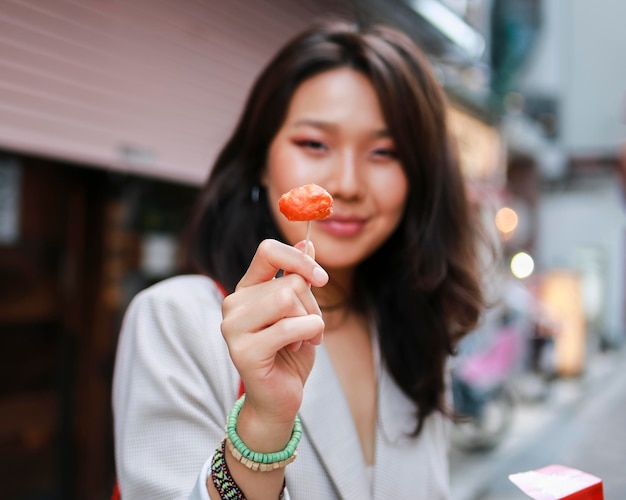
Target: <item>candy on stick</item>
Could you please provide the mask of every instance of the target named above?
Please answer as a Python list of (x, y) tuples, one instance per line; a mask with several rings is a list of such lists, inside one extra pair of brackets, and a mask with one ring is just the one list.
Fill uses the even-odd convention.
[(333, 198), (326, 190), (315, 184), (310, 184), (294, 188), (281, 196), (279, 200), (279, 207), (281, 212), (291, 221), (302, 221), (321, 220), (326, 218), (332, 214)]
[(308, 253), (311, 225), (311, 220), (322, 220), (332, 215), (333, 198), (326, 190), (315, 184), (310, 184), (294, 188), (281, 196), (279, 200), (279, 208), (282, 214), (290, 221), (308, 221), (304, 253)]

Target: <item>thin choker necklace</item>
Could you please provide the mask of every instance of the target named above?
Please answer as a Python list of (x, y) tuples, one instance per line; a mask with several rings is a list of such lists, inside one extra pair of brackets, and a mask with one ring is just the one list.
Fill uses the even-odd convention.
[(340, 310), (347, 307), (351, 302), (350, 297), (351, 294), (338, 285), (331, 279), (329, 283), (330, 287), (334, 289), (339, 292), (340, 300), (334, 303), (327, 305), (320, 305), (320, 310), (323, 312), (331, 312)]
[(339, 310), (345, 306), (346, 306), (347, 302), (347, 301), (343, 300), (339, 302), (337, 302), (337, 303), (325, 306), (320, 305), (320, 310), (323, 312), (330, 312), (334, 311)]

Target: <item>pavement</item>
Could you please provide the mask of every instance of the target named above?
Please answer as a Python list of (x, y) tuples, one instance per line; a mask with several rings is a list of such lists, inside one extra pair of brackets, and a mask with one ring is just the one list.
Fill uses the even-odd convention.
[(542, 402), (518, 404), (511, 430), (497, 447), (490, 452), (474, 453), (451, 449), (451, 474), (452, 500), (528, 500), (527, 496), (509, 481), (508, 476), (513, 473), (530, 471), (551, 464), (560, 464), (579, 469), (599, 477), (603, 480), (605, 500), (626, 500), (626, 347), (621, 349), (595, 354), (588, 360), (584, 372), (580, 377), (554, 380), (548, 398)]

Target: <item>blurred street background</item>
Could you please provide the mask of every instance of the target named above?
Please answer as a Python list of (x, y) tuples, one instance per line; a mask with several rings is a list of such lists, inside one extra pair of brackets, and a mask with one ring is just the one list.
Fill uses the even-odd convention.
[(0, 498), (14, 500), (109, 499), (114, 481), (110, 395), (112, 371), (121, 317), (132, 295), (151, 284), (184, 271), (179, 260), (185, 222), (195, 195), (220, 147), (232, 130), (253, 79), (275, 50), (312, 20), (336, 15), (394, 25), (406, 31), (425, 51), (450, 100), (449, 118), (474, 208), (484, 221), (499, 255), (495, 264), (486, 258), (484, 280), (494, 304), (477, 330), (465, 338), (451, 364), (455, 408), (465, 417), (454, 428), (450, 452), (453, 500), (494, 500), (526, 498), (507, 477), (555, 463), (581, 469), (603, 479), (606, 500), (626, 499), (626, 313), (626, 29), (626, 2), (620, 0), (49, 0), (0, 0)]
[(518, 407), (511, 428), (495, 449), (486, 452), (453, 449), (451, 456), (452, 500), (521, 500), (529, 498), (512, 484), (507, 477), (512, 474), (531, 471), (552, 464), (561, 464), (590, 473), (602, 479), (605, 499), (623, 499), (626, 492), (626, 476), (623, 471), (626, 458), (626, 413), (626, 372), (625, 368), (626, 358), (623, 350), (619, 352), (609, 352), (599, 355), (589, 363), (584, 376), (576, 379), (564, 379), (555, 382), (549, 399), (539, 404), (528, 404)]

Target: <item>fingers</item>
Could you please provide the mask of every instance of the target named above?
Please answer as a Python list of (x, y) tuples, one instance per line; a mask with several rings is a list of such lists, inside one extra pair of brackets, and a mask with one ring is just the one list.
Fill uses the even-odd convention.
[(222, 305), (224, 318), (222, 328), (225, 332), (236, 331), (255, 333), (286, 317), (294, 317), (312, 314), (321, 316), (321, 312), (308, 284), (300, 275), (292, 274), (284, 277), (253, 286), (238, 288), (235, 294), (230, 295), (225, 298)]
[(271, 280), (281, 268), (286, 274), (298, 274), (310, 284), (318, 287), (323, 286), (328, 282), (328, 274), (313, 260), (314, 252), (313, 246), (309, 244), (309, 255), (304, 255), (301, 250), (304, 246), (303, 242), (298, 243), (297, 248), (279, 242), (275, 240), (268, 239), (263, 241), (258, 248), (247, 271), (237, 286), (237, 288), (250, 286)]
[[(321, 317), (316, 315), (283, 318), (259, 333), (243, 337), (237, 342), (229, 344), (232, 358), (244, 366), (256, 364), (256, 360), (273, 358), (277, 352), (286, 347), (306, 343), (313, 344), (313, 340), (322, 336), (324, 328), (324, 323)], [(292, 346), (288, 350), (295, 350)]]
[[(318, 345), (322, 342), (324, 325), (319, 306), (311, 290), (311, 284), (319, 288), (327, 283), (328, 275), (313, 259), (315, 252), (312, 244), (307, 247), (308, 255), (304, 255), (305, 241), (300, 242), (293, 247), (274, 240), (265, 240), (259, 246), (246, 273), (238, 284), (234, 293), (225, 298), (222, 306), (223, 318), (221, 326), (223, 335), (231, 350), (231, 356), (237, 366), (245, 366), (241, 358), (271, 359), (282, 349), (293, 352), (300, 350), (304, 344)], [(274, 279), (279, 269), (284, 271), (282, 278)]]

